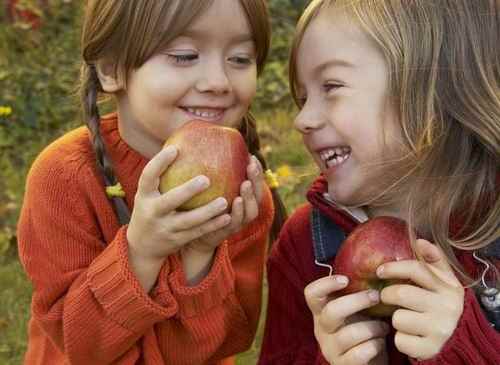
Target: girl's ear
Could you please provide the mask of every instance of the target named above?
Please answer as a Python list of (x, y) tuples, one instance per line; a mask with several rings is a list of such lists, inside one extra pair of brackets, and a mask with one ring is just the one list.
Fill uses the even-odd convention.
[(111, 62), (105, 61), (99, 61), (96, 65), (97, 76), (98, 76), (101, 85), (104, 92), (109, 93), (115, 93), (123, 89), (123, 85), (115, 71), (115, 67)]

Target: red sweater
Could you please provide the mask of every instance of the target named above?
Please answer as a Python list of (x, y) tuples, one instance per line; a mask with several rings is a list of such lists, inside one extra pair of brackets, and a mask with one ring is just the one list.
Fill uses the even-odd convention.
[[(204, 280), (195, 287), (186, 286), (180, 258), (175, 254), (166, 259), (155, 286), (149, 295), (145, 293), (129, 267), (126, 234), (127, 225), (120, 227), (112, 206), (104, 191), (102, 179), (97, 171), (87, 128), (79, 128), (54, 142), (41, 153), (31, 168), (27, 182), (27, 188), (18, 228), (20, 260), (33, 284), (33, 293), (28, 347), (24, 364), (81, 364), (85, 365), (116, 364), (192, 365), (197, 364), (232, 364), (231, 356), (247, 349), (253, 341), (260, 313), (262, 281), (268, 233), (275, 213), (269, 190), (262, 201), (260, 216), (245, 228), (222, 243), (217, 249), (212, 268)], [(114, 115), (103, 119), (102, 131), (107, 149), (115, 165), (116, 174), (125, 191), (128, 205), (132, 208), (139, 177), (147, 161), (120, 138)]]
[[(348, 233), (358, 224), (346, 213), (333, 207), (322, 197), (327, 188), (325, 179), (320, 178), (307, 195), (310, 203), (298, 208), (286, 223), (269, 257), (267, 267), (269, 287), (269, 299), (266, 324), (259, 365), (314, 365), (327, 364), (314, 337), (312, 315), (305, 301), (304, 288), (311, 282), (329, 274), (328, 270), (315, 265), (310, 222), (311, 210), (313, 206), (319, 209)], [(394, 345), (392, 335), (388, 343), (388, 351), (391, 365), (417, 364), (424, 365), (450, 364), (455, 365), (500, 365), (500, 334), (489, 325), (471, 289), (466, 289), (464, 310), (456, 330), (438, 355), (432, 359), (418, 362), (397, 351)], [(484, 267), (477, 265), (471, 254), (459, 253), (458, 258), (469, 273), (476, 274)]]

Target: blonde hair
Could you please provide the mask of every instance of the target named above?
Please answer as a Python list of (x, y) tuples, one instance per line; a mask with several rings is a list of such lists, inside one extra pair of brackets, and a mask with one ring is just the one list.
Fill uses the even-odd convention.
[[(112, 162), (106, 153), (104, 144), (100, 132), (100, 118), (97, 102), (103, 91), (96, 73), (96, 62), (103, 60), (113, 60), (114, 74), (126, 85), (128, 77), (133, 70), (138, 68), (175, 38), (179, 36), (193, 21), (211, 6), (214, 0), (92, 0), (87, 1), (81, 44), (82, 57), (80, 94), (84, 118), (91, 133), (93, 146), (95, 150), (98, 170), (102, 173), (107, 187), (117, 183)], [(267, 6), (265, 0), (238, 0), (246, 16), (255, 41), (257, 70), (258, 74), (262, 73), (270, 44), (270, 27)], [(260, 144), (256, 129), (255, 120), (249, 112), (241, 122), (240, 130), (246, 141), (250, 152), (258, 157), (265, 168), (265, 161), (259, 150)], [(131, 217), (124, 199), (119, 197), (112, 197), (121, 224), (126, 224)], [(273, 229), (274, 233), (278, 231), (284, 217), (284, 207), (277, 193), (273, 190), (273, 197), (277, 208)]]
[(452, 265), (467, 278), (451, 248), (471, 250), (483, 247), (500, 238), (500, 54), (497, 49), (500, 42), (500, 3), (496, 0), (442, 0), (313, 0), (299, 21), (290, 56), (290, 83), (293, 96), (298, 104), (296, 62), (298, 49), (309, 23), (325, 8), (334, 7), (342, 9), (371, 36), (383, 53), (389, 69), (389, 95), (396, 110), (403, 137), (403, 158), (389, 163), (384, 171), (397, 171), (399, 176), (385, 182), (384, 201), (407, 199), (409, 222), (424, 238), (431, 239), (443, 249)]

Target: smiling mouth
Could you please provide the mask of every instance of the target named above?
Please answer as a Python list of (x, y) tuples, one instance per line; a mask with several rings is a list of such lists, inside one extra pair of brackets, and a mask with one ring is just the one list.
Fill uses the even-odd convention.
[(218, 108), (196, 107), (181, 107), (186, 113), (195, 118), (208, 121), (216, 121), (221, 119), (227, 109), (225, 108)]
[(337, 147), (333, 147), (324, 149), (319, 151), (319, 155), (322, 162), (323, 162), (326, 169), (338, 166), (342, 164), (350, 158), (351, 154), (351, 148), (347, 146), (341, 146)]

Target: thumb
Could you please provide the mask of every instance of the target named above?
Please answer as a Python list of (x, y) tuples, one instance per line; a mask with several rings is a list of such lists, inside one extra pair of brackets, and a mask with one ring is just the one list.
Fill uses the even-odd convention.
[(431, 264), (436, 263), (443, 259), (444, 255), (440, 248), (426, 240), (422, 239), (418, 239), (416, 243), (416, 251), (422, 256), (426, 263)]
[(156, 192), (158, 191), (159, 179), (162, 174), (175, 159), (177, 155), (177, 151), (176, 147), (172, 145), (164, 148), (153, 157), (146, 165), (143, 170), (139, 179), (138, 186), (138, 192), (147, 193)]
[(347, 283), (347, 279), (345, 276), (335, 275), (321, 278), (307, 285), (304, 291), (304, 294), (306, 302), (313, 315), (315, 316), (320, 314), (323, 308), (328, 302), (330, 300), (329, 295), (333, 292), (337, 291), (345, 287)]
[(459, 282), (455, 275), (453, 269), (449, 263), (447, 258), (445, 254), (441, 248), (434, 244), (426, 240), (422, 239), (417, 239), (417, 245), (416, 250), (422, 257), (427, 264), (429, 269), (443, 281), (449, 283), (447, 284), (455, 285)]

